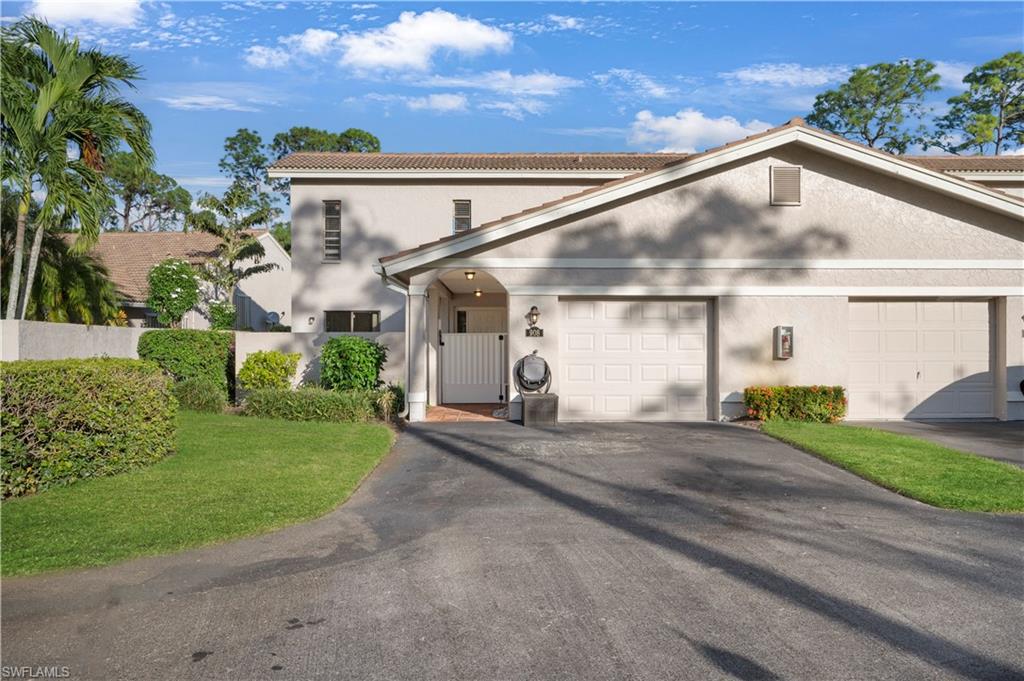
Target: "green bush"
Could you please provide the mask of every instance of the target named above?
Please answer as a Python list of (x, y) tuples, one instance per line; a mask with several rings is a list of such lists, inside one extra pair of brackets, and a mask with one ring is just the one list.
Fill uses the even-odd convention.
[(195, 378), (204, 378), (217, 385), (225, 395), (229, 394), (229, 376), (233, 376), (232, 363), (233, 334), (219, 331), (185, 330), (148, 330), (140, 336), (137, 347), (140, 358), (154, 361), (168, 374), (178, 381)]
[(773, 419), (830, 423), (842, 419), (846, 413), (846, 400), (843, 386), (760, 386), (746, 388), (743, 393), (748, 416), (766, 421)]
[(250, 417), (275, 418), (297, 421), (326, 421), (363, 422), (371, 420), (376, 416), (378, 392), (373, 390), (332, 391), (317, 387), (309, 387), (296, 390), (272, 389), (260, 389), (247, 393), (243, 412)]
[(238, 380), (242, 387), (248, 391), (267, 388), (289, 389), (299, 361), (301, 357), (301, 353), (285, 353), (278, 351), (257, 351), (248, 355), (239, 371)]
[(3, 497), (24, 495), (87, 478), (111, 475), (149, 464), (172, 453), (177, 407), (168, 380), (155, 364), (138, 360), (98, 358), (48, 361), (21, 361), (0, 363), (3, 429), (0, 435), (0, 481)]
[(221, 387), (207, 378), (201, 377), (182, 380), (174, 384), (172, 390), (181, 408), (197, 412), (220, 413), (227, 408), (227, 400), (225, 394)]
[(236, 310), (233, 304), (229, 302), (224, 301), (222, 302), (214, 302), (209, 305), (208, 312), (211, 328), (215, 330), (229, 331), (234, 330), (236, 322)]
[(336, 390), (367, 390), (377, 388), (381, 383), (379, 376), (387, 356), (387, 347), (359, 336), (341, 336), (332, 338), (324, 344), (321, 354), (321, 384), (324, 388)]

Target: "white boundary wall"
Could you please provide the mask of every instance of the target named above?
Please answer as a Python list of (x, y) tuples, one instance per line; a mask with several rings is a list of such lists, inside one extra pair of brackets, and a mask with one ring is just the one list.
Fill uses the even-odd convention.
[(354, 335), (373, 340), (388, 347), (388, 359), (381, 376), (382, 380), (387, 383), (405, 383), (405, 333), (399, 332), (342, 334), (311, 332), (236, 332), (236, 344), (235, 369), (236, 375), (249, 354), (258, 351), (277, 350), (283, 352), (299, 352), (301, 356), (293, 384), (317, 384), (320, 373), (320, 353), (323, 345), (332, 337), (343, 335)]
[(120, 327), (12, 320), (1, 320), (0, 327), (2, 338), (0, 359), (7, 361), (32, 359), (37, 360), (98, 357), (138, 358), (137, 345), (139, 336), (149, 329), (142, 328)]

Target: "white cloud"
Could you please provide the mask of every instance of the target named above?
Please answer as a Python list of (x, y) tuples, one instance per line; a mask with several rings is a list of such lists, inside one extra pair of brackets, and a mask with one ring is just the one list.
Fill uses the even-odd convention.
[(844, 80), (849, 77), (850, 71), (849, 67), (842, 65), (828, 65), (809, 67), (794, 63), (761, 63), (718, 74), (724, 79), (744, 85), (764, 85), (774, 87), (817, 87)]
[(1024, 156), (1024, 146), (1015, 149), (1007, 150), (1002, 152), (1003, 155), (1014, 156)]
[(547, 18), (558, 30), (582, 30), (584, 26), (583, 20), (576, 17), (549, 14)]
[(648, 110), (638, 111), (631, 126), (629, 138), (630, 143), (646, 147), (659, 147), (659, 151), (693, 152), (737, 140), (749, 135), (766, 130), (772, 126), (768, 123), (753, 119), (744, 124), (729, 115), (716, 118), (709, 118), (700, 111), (693, 109), (684, 109), (671, 116), (657, 116)]
[(939, 60), (935, 62), (935, 71), (940, 77), (940, 85), (943, 87), (964, 90), (963, 78), (973, 69), (970, 64), (962, 62), (947, 62)]
[(457, 76), (433, 76), (422, 80), (419, 84), (430, 87), (463, 87), (493, 91), (511, 95), (552, 96), (558, 95), (564, 90), (582, 85), (580, 81), (573, 78), (544, 71), (537, 71), (527, 74), (514, 74), (507, 70), (496, 70), (487, 72)]
[(594, 79), (602, 86), (608, 88), (617, 96), (641, 97), (649, 99), (663, 99), (671, 97), (678, 93), (676, 88), (659, 83), (648, 75), (631, 69), (619, 68), (614, 68), (604, 73), (595, 75)]
[(373, 3), (359, 3), (350, 5), (350, 8), (355, 10), (370, 9), (374, 9), (378, 7), (378, 5)]
[(528, 115), (539, 115), (543, 113), (547, 110), (547, 105), (544, 101), (533, 98), (518, 98), (510, 101), (491, 101), (480, 104), (480, 109), (496, 111), (508, 117), (518, 120), (522, 120)]
[(333, 31), (314, 28), (308, 28), (303, 33), (290, 35), (280, 39), (282, 43), (310, 55), (319, 56), (327, 53), (335, 47), (340, 34)]
[(224, 97), (215, 95), (181, 95), (183, 96), (159, 97), (158, 99), (174, 109), (193, 111), (211, 111), (220, 110), (242, 112), (255, 112), (260, 110), (248, 104)]
[(451, 112), (464, 111), (467, 107), (467, 100), (466, 95), (450, 93), (438, 93), (422, 97), (410, 98), (406, 100), (406, 105), (412, 110), (430, 110), (440, 112)]
[(133, 27), (142, 14), (141, 0), (35, 0), (25, 9), (25, 14), (44, 18), (49, 22), (61, 25), (76, 24), (86, 22), (115, 27)]
[(340, 38), (344, 53), (341, 64), (359, 69), (408, 69), (423, 71), (429, 68), (436, 52), (445, 50), (471, 56), (490, 51), (502, 52), (508, 50), (513, 42), (510, 34), (500, 29), (488, 26), (474, 19), (461, 17), (439, 8), (418, 14), (411, 11), (402, 12), (397, 20), (382, 28), (371, 29), (360, 33), (348, 33)]
[(233, 179), (220, 176), (184, 176), (175, 178), (179, 185), (189, 187), (216, 188), (225, 188), (231, 185)]
[(264, 69), (276, 69), (283, 68), (289, 65), (293, 56), (288, 50), (281, 48), (269, 47), (258, 45), (254, 45), (249, 47), (245, 50), (244, 59), (247, 64), (255, 68)]

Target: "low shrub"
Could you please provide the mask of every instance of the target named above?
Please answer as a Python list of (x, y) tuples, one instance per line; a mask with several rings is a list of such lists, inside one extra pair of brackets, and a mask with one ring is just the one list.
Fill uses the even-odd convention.
[(839, 421), (845, 416), (847, 403), (843, 386), (757, 386), (744, 389), (744, 401), (748, 416), (766, 421), (775, 419), (829, 423)]
[(209, 304), (208, 309), (208, 313), (211, 329), (217, 330), (228, 331), (235, 329), (237, 315), (235, 306), (231, 302), (223, 301), (218, 301)]
[(377, 405), (377, 409), (379, 417), (387, 422), (391, 421), (394, 415), (400, 413), (404, 410), (404, 391), (401, 385), (397, 384), (390, 384), (383, 387), (378, 390)]
[(233, 377), (232, 357), (233, 334), (229, 332), (173, 329), (147, 331), (140, 336), (137, 348), (140, 358), (154, 361), (176, 381), (202, 377), (217, 385), (225, 395), (229, 394), (229, 377)]
[(239, 371), (238, 380), (242, 388), (248, 391), (267, 388), (287, 389), (291, 387), (291, 381), (296, 371), (298, 363), (301, 357), (301, 353), (285, 353), (278, 351), (257, 351), (248, 355)]
[(173, 449), (177, 403), (170, 391), (170, 382), (157, 365), (139, 360), (97, 358), (65, 360), (4, 362), (0, 366), (3, 428), (0, 434), (0, 481), (3, 497), (24, 495), (87, 478), (111, 475), (152, 463), (172, 453)]
[(378, 392), (373, 390), (332, 391), (317, 387), (308, 387), (294, 390), (267, 388), (254, 390), (246, 395), (243, 411), (248, 416), (283, 419), (297, 421), (322, 421), (363, 422), (372, 420), (376, 417)]
[(321, 354), (321, 384), (324, 388), (336, 390), (369, 390), (377, 388), (381, 384), (380, 373), (387, 359), (387, 348), (379, 343), (357, 336), (341, 336), (330, 339), (323, 347)]
[(172, 391), (178, 401), (180, 408), (188, 410), (209, 413), (221, 413), (227, 408), (226, 396), (221, 387), (209, 379), (204, 377), (186, 379), (178, 382), (173, 385)]

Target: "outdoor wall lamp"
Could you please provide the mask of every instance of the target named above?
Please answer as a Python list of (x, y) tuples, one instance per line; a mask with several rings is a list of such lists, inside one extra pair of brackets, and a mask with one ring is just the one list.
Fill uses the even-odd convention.
[(312, 326), (315, 322), (315, 317), (311, 316), (308, 319), (308, 325)]
[(465, 271), (464, 274), (466, 279), (469, 280), (473, 280), (475, 277), (475, 271)]
[(773, 330), (773, 359), (782, 360), (792, 359), (794, 355), (794, 330), (793, 326), (776, 326)]
[(531, 326), (536, 326), (539, 320), (540, 316), (540, 311), (536, 306), (532, 306), (527, 316), (528, 321)]
[(482, 290), (478, 288), (474, 290), (474, 296), (477, 297), (481, 297), (482, 295)]

